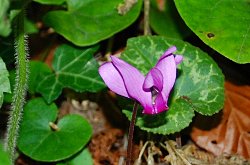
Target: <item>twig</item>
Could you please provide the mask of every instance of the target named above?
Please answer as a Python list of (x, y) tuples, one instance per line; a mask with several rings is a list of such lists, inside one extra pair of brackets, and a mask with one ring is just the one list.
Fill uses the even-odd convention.
[(179, 152), (175, 147), (173, 143), (174, 142), (169, 140), (165, 142), (166, 146), (161, 143), (159, 144), (170, 153), (168, 154), (172, 156), (171, 157), (177, 158), (175, 157), (178, 156), (182, 161), (185, 165), (191, 165), (191, 163), (180, 153)]
[(134, 164), (135, 165), (141, 165), (141, 160), (144, 152), (149, 142), (150, 141), (146, 141), (146, 142), (141, 149), (140, 154), (139, 152), (139, 157), (138, 158)]

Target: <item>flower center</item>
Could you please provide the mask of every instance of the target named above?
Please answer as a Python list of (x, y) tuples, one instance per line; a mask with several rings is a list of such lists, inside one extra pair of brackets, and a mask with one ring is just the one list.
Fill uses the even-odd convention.
[(158, 91), (155, 87), (151, 87), (150, 90), (151, 90), (152, 98), (152, 104), (155, 105), (156, 95), (157, 97)]

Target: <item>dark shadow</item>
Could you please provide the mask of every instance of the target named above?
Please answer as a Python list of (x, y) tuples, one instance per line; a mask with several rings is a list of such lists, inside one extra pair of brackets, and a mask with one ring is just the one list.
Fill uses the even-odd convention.
[(155, 115), (143, 115), (143, 117), (142, 118), (144, 123), (143, 124), (144, 127), (152, 128), (156, 128), (167, 123), (167, 121), (165, 117), (165, 112)]
[(197, 113), (196, 114), (194, 119), (193, 126), (194, 126), (200, 129), (205, 130), (210, 130), (217, 127), (221, 122), (222, 120), (223, 115), (223, 111), (221, 111), (211, 116), (204, 116)]

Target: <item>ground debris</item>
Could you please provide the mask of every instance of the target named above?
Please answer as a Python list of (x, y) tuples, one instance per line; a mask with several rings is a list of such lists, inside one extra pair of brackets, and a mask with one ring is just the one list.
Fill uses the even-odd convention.
[(143, 147), (141, 147), (141, 152), (139, 156), (134, 165), (189, 165), (250, 165), (250, 161), (246, 160), (242, 157), (237, 155), (228, 155), (214, 156), (213, 154), (199, 148), (194, 144), (193, 143), (187, 144), (182, 147), (178, 150), (176, 142), (172, 140), (168, 140), (164, 143), (159, 143), (160, 145), (151, 141), (150, 142), (148, 141), (144, 143)]
[(95, 135), (92, 139), (89, 145), (90, 153), (91, 151), (94, 160), (94, 164), (97, 165), (117, 165), (119, 161), (120, 157), (125, 156), (125, 150), (123, 149), (124, 139), (124, 133), (122, 130), (114, 128), (110, 128)]

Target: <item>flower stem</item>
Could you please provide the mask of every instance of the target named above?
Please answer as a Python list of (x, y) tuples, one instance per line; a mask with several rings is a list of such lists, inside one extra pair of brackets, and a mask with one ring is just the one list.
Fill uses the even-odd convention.
[(150, 27), (149, 24), (149, 19), (150, 5), (150, 0), (144, 0), (144, 35), (151, 35)]
[(137, 102), (135, 102), (134, 105), (132, 113), (132, 118), (130, 124), (128, 137), (128, 141), (127, 154), (126, 165), (130, 165), (131, 163), (132, 156), (133, 140), (134, 127), (135, 125), (136, 117), (138, 106)]
[(11, 108), (10, 117), (8, 121), (7, 135), (5, 145), (5, 149), (9, 152), (12, 163), (13, 164), (18, 134), (20, 121), (22, 117), (23, 105), (24, 105), (27, 88), (28, 78), (28, 58), (27, 60), (28, 53), (25, 33), (24, 32), (24, 10), (25, 9), (21, 10), (16, 19), (15, 34), (15, 49), (16, 55), (15, 53), (16, 63), (16, 75), (15, 88), (14, 88), (12, 104)]

